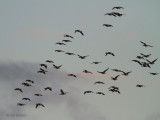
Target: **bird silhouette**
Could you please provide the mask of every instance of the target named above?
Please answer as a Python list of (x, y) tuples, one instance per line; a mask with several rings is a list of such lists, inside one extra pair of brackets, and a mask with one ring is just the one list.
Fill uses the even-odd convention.
[(95, 93), (92, 91), (85, 91), (84, 94), (89, 93)]
[(58, 95), (65, 95), (69, 92), (64, 92), (61, 88), (60, 92), (62, 92)]
[(21, 103), (17, 103), (17, 106), (25, 106), (25, 104)]
[(131, 60), (135, 62), (136, 62), (140, 65), (142, 66), (142, 63), (140, 61), (136, 60)]
[(36, 108), (39, 106), (45, 107), (43, 104), (39, 103), (37, 103), (36, 106)]
[(145, 47), (154, 47), (152, 46), (147, 44), (141, 41), (140, 41), (143, 45)]
[(107, 13), (104, 15), (107, 15), (117, 17), (117, 15), (115, 15), (112, 11), (111, 13)]
[(72, 55), (76, 55), (74, 53), (67, 52), (64, 54)]
[(150, 63), (142, 62), (141, 61), (142, 66), (141, 64), (142, 67), (147, 67), (151, 68), (149, 64)]
[(63, 66), (61, 65), (57, 66), (53, 64), (53, 66), (55, 69), (59, 69)]
[(21, 84), (27, 87), (30, 87), (33, 86), (27, 83), (24, 82)]
[(43, 69), (41, 67), (39, 71), (37, 71), (37, 73), (41, 73), (46, 74), (46, 72), (49, 72)]
[(98, 64), (103, 62), (93, 62), (90, 64)]
[(139, 59), (144, 59), (144, 57), (140, 56), (135, 57)]
[(30, 98), (22, 98), (22, 100), (26, 100), (31, 101)]
[(62, 40), (62, 42), (73, 42), (70, 40)]
[(79, 55), (78, 55), (77, 55), (79, 58), (84, 59), (90, 55), (83, 56)]
[(23, 93), (22, 89), (20, 88), (16, 88), (13, 90), (17, 90)]
[(68, 76), (77, 77), (75, 74), (68, 74)]
[(96, 92), (96, 94), (105, 95), (103, 92)]
[(46, 90), (44, 91), (48, 90), (52, 91), (52, 88), (51, 87), (47, 87), (43, 89)]
[(44, 96), (41, 94), (33, 94), (36, 96)]
[(82, 33), (80, 34), (84, 36), (83, 32), (81, 31), (83, 30), (75, 30), (75, 34), (77, 32)]
[(153, 64), (159, 59), (157, 57), (155, 60), (151, 61), (150, 62), (147, 58), (146, 60), (148, 63), (152, 65)]
[(122, 75), (128, 76), (132, 71), (128, 72), (121, 71), (124, 73)]
[(47, 65), (45, 64), (40, 64), (41, 67), (45, 67), (47, 70)]
[(118, 75), (114, 77), (111, 77), (112, 80), (117, 80), (117, 78), (121, 75)]
[(55, 63), (51, 60), (46, 60), (46, 62), (51, 63)]
[(104, 82), (98, 81), (93, 84), (106, 84)]
[(29, 82), (34, 84), (34, 81), (32, 80), (27, 79), (26, 82)]
[(113, 7), (112, 10), (115, 9), (124, 9), (124, 8), (120, 6), (115, 6), (117, 7)]
[(93, 74), (93, 73), (87, 70), (83, 70), (84, 73), (88, 73)]
[(69, 37), (73, 39), (74, 37), (70, 35), (66, 34), (65, 33), (64, 37)]
[(116, 72), (122, 72), (122, 70), (115, 69), (111, 69)]
[(64, 52), (66, 51), (60, 50), (55, 50), (55, 52)]
[(108, 90), (113, 92), (111, 93), (116, 92), (120, 94), (120, 91), (116, 89), (110, 89)]
[(153, 54), (144, 55), (146, 54), (140, 53), (143, 57), (147, 58), (151, 55)]
[(115, 86), (111, 86), (107, 89), (115, 89), (119, 90), (119, 88)]
[(107, 70), (108, 72), (109, 68), (107, 68), (107, 69), (101, 72), (97, 71), (98, 73), (105, 74)]
[(113, 25), (107, 24), (103, 24), (103, 26), (109, 27), (113, 27)]
[(137, 83), (136, 87), (146, 87), (144, 85), (138, 84)]
[(110, 54), (110, 55), (115, 56), (115, 54), (111, 52), (106, 52), (105, 55), (106, 56)]
[(66, 45), (66, 44), (61, 42), (57, 42), (56, 44), (61, 45)]
[(148, 72), (152, 75), (158, 75), (159, 73)]

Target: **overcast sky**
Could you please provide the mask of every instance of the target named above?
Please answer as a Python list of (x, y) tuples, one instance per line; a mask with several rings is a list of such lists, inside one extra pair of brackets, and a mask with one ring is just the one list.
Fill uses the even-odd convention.
[[(151, 61), (160, 57), (159, 51), (160, 49), (160, 39), (159, 35), (160, 27), (159, 20), (160, 22), (160, 1), (158, 0), (100, 0), (83, 0), (79, 1), (71, 0), (28, 0), (24, 1), (20, 0), (0, 0), (0, 13), (1, 17), (0, 24), (0, 108), (0, 119), (11, 120), (33, 120), (37, 119), (42, 120), (47, 119), (70, 120), (146, 120), (160, 120), (160, 97), (159, 90), (160, 79), (159, 75), (153, 76), (148, 72), (155, 72), (160, 73), (160, 66), (159, 59), (149, 68), (142, 67), (133, 61), (141, 53), (148, 54), (152, 54), (148, 59)], [(42, 62), (48, 65), (47, 72), (45, 75), (37, 73)], [(27, 78), (35, 81), (34, 86), (27, 88), (21, 85)], [(119, 69), (125, 71), (133, 71), (128, 76), (124, 76), (110, 69)], [(109, 92), (108, 88), (113, 85), (119, 87), (121, 94)], [(122, 17), (115, 17), (103, 14), (115, 11), (124, 14)], [(53, 60), (55, 65), (63, 65), (59, 70), (54, 69), (51, 64), (44, 62), (48, 59)], [(60, 42), (65, 39), (73, 41), (63, 46), (57, 45), (56, 42)], [(66, 52), (72, 52), (77, 55), (70, 56), (64, 53), (58, 53), (54, 50), (62, 50)], [(60, 88), (69, 93), (64, 96), (60, 96)], [(75, 33), (76, 28), (82, 30), (85, 36), (83, 36), (79, 33)], [(102, 71), (109, 68), (105, 75), (101, 75), (96, 71)], [(105, 56), (105, 52), (113, 52), (116, 56)], [(111, 10), (115, 6), (121, 6), (125, 9), (115, 10)], [(119, 74), (120, 76), (116, 82), (110, 78)], [(46, 86), (52, 87), (53, 91), (43, 91)], [(142, 41), (154, 47), (144, 47), (140, 41)], [(77, 74), (77, 79), (66, 75), (71, 73)], [(86, 74), (82, 72), (85, 68), (94, 74)], [(93, 85), (97, 81), (101, 81), (105, 83), (104, 85)], [(94, 94), (82, 94), (87, 90), (92, 90)], [(22, 101), (22, 97), (29, 97), (32, 101)], [(35, 108), (36, 103), (41, 103), (46, 106)], [(75, 38), (65, 38), (63, 34), (69, 34)], [(84, 56), (89, 55), (86, 59), (80, 59), (77, 54)], [(23, 93), (13, 90), (19, 87), (23, 89)], [(36, 92), (44, 95), (41, 97), (33, 96)], [(138, 88), (135, 86), (142, 83), (146, 87)], [(24, 107), (17, 106), (17, 103), (26, 103)], [(97, 65), (91, 64), (93, 61), (103, 62)], [(96, 94), (96, 92), (104, 92), (105, 96)], [(102, 24), (110, 24), (114, 27), (106, 27)]]

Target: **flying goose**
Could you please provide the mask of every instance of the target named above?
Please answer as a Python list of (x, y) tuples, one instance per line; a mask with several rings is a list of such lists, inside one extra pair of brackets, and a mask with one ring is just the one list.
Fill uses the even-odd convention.
[(47, 70), (47, 65), (45, 64), (40, 64), (41, 68), (42, 66), (45, 67)]
[(83, 70), (84, 73), (88, 73), (93, 74), (93, 73), (87, 70)]
[(103, 24), (103, 26), (109, 27), (113, 27), (113, 25), (107, 24)]
[(116, 72), (122, 72), (122, 70), (115, 69), (111, 69)]
[(51, 60), (46, 60), (46, 62), (51, 63), (55, 63)]
[(16, 88), (13, 90), (18, 90), (23, 93), (23, 92), (21, 88)]
[(115, 9), (124, 9), (124, 8), (120, 6), (115, 6), (117, 7), (113, 7), (112, 10)]
[(52, 88), (51, 87), (47, 87), (43, 89), (46, 90), (44, 91), (48, 90), (52, 91)]
[(151, 55), (153, 54), (144, 55), (146, 54), (140, 53), (143, 57), (147, 58)]
[(114, 77), (111, 77), (112, 80), (117, 80), (117, 78), (121, 75), (118, 75)]
[(96, 92), (96, 94), (106, 95), (104, 93), (100, 92)]
[(69, 37), (73, 39), (75, 37), (70, 36), (72, 35), (65, 34), (64, 37)]
[(60, 69), (62, 66), (63, 65), (57, 66), (53, 64), (53, 67), (56, 69)]
[(85, 91), (84, 94), (89, 93), (95, 93), (92, 91)]
[(83, 30), (75, 30), (75, 33), (78, 32), (82, 34), (84, 36), (83, 32), (81, 31)]
[(62, 92), (58, 95), (65, 95), (69, 92), (64, 92), (61, 88), (60, 92)]
[(152, 46), (147, 44), (141, 41), (140, 41), (143, 45), (145, 47), (154, 47)]
[(34, 84), (34, 81), (32, 80), (27, 79), (26, 82), (29, 82)]
[(17, 106), (24, 106), (26, 104), (21, 103), (17, 103)]
[(124, 73), (122, 75), (128, 76), (132, 71), (128, 72), (121, 71)]
[(61, 45), (66, 45), (66, 44), (61, 42), (57, 42), (56, 44)]
[(98, 81), (93, 84), (106, 84), (104, 82)]
[(144, 85), (138, 84), (137, 83), (136, 87), (146, 87)]
[(93, 62), (90, 64), (98, 64), (103, 62)]
[(73, 42), (70, 40), (62, 40), (62, 42)]
[(98, 73), (105, 74), (108, 69), (109, 71), (109, 68), (107, 68), (107, 69), (101, 72), (97, 71)]
[(22, 100), (26, 100), (31, 101), (30, 98), (22, 98)]
[(115, 54), (111, 52), (106, 52), (105, 55), (106, 56), (110, 54), (110, 55), (115, 56)]
[(157, 60), (159, 58), (154, 59), (156, 60), (150, 61), (147, 59), (145, 60), (150, 64), (154, 64)]
[(144, 57), (140, 56), (135, 57), (139, 59), (144, 59)]
[(152, 75), (158, 75), (159, 73), (148, 72)]
[(83, 56), (79, 55), (78, 55), (77, 55), (79, 58), (84, 59), (90, 55)]
[(76, 55), (74, 53), (67, 52), (64, 54), (72, 55)]
[(55, 50), (55, 52), (64, 52), (66, 51), (60, 50)]
[(21, 84), (27, 87), (30, 87), (33, 86), (27, 83), (24, 82)]
[(68, 74), (68, 76), (78, 77), (75, 75), (75, 74)]
[(41, 94), (33, 94), (36, 96), (44, 96)]
[(39, 103), (37, 103), (36, 106), (36, 108), (39, 106), (45, 107), (43, 104)]

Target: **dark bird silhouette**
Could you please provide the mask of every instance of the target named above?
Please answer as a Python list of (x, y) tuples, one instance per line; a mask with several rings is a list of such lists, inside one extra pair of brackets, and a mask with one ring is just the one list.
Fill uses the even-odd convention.
[(76, 55), (74, 53), (67, 52), (64, 54), (72, 55)]
[(148, 72), (152, 75), (158, 75), (159, 73)]
[(121, 75), (118, 75), (114, 77), (111, 77), (112, 80), (117, 80), (117, 78)]
[(103, 62), (93, 62), (90, 64), (98, 64)]
[(120, 6), (115, 6), (117, 7), (113, 7), (112, 10), (115, 9), (124, 9), (124, 8)]
[(22, 98), (22, 100), (26, 100), (31, 101), (30, 98)]
[(82, 33), (80, 34), (84, 36), (83, 32), (81, 31), (83, 30), (75, 30), (75, 34), (77, 32)]
[(47, 87), (43, 89), (46, 90), (44, 91), (48, 90), (52, 91), (52, 88), (51, 87)]
[(34, 81), (32, 80), (27, 79), (26, 82), (29, 82), (34, 84)]
[(36, 108), (39, 106), (45, 107), (43, 104), (39, 103), (37, 103), (36, 106)]
[(115, 56), (115, 54), (111, 52), (106, 52), (105, 55), (106, 56), (110, 54), (110, 55)]
[(70, 40), (62, 40), (62, 42), (73, 42)]
[(143, 57), (148, 58), (151, 54), (146, 55), (142, 53), (140, 53)]
[(136, 62), (140, 65), (142, 66), (142, 63), (140, 61), (136, 60), (131, 60), (135, 62)]
[(128, 72), (121, 71), (124, 73), (122, 75), (128, 76), (132, 71)]
[(117, 89), (110, 89), (108, 90), (113, 92), (111, 93), (116, 92), (120, 94), (120, 91)]
[(141, 61), (142, 66), (141, 64), (142, 67), (147, 67), (151, 68), (149, 64), (150, 63), (142, 62)]
[(144, 57), (140, 56), (135, 57), (139, 59), (144, 59)]
[(154, 47), (152, 46), (147, 44), (141, 41), (140, 41), (143, 45), (145, 47)]
[(66, 45), (66, 44), (61, 42), (57, 42), (56, 44), (61, 45)]
[(60, 92), (62, 92), (58, 95), (65, 95), (69, 92), (64, 92), (61, 88)]
[(17, 106), (24, 106), (26, 104), (21, 103), (17, 103)]
[(93, 74), (93, 73), (87, 70), (83, 70), (84, 73), (88, 73)]
[(55, 63), (51, 60), (46, 60), (46, 62), (51, 63)]
[(115, 69), (111, 69), (116, 72), (122, 72), (122, 70)]
[(137, 83), (136, 87), (146, 87), (144, 85), (138, 84)]
[(65, 33), (64, 37), (69, 37), (73, 39), (74, 37), (70, 35), (66, 34)]
[(109, 71), (109, 68), (107, 68), (107, 69), (101, 72), (97, 71), (98, 73), (105, 74), (108, 69)]
[(53, 67), (56, 69), (60, 69), (62, 66), (63, 65), (57, 66), (53, 64)]
[(41, 94), (33, 94), (36, 96), (44, 96)]
[(115, 89), (119, 90), (119, 88), (115, 86), (111, 86), (107, 89)]
[(43, 69), (41, 67), (39, 71), (37, 71), (37, 73), (41, 73), (46, 74), (46, 72), (49, 72)]
[(157, 57), (155, 60), (151, 61), (150, 62), (147, 58), (146, 60), (148, 63), (152, 65), (153, 64), (159, 59)]
[(122, 17), (120, 16), (124, 15), (126, 14), (122, 14), (117, 12), (112, 12), (112, 14), (114, 14), (115, 16)]
[(100, 92), (96, 92), (96, 94), (106, 95), (104, 93)]
[(107, 13), (104, 15), (107, 15), (117, 17), (117, 15), (115, 15), (112, 11), (111, 13)]
[(77, 77), (75, 74), (68, 74), (68, 76)]
[(77, 55), (79, 58), (84, 59), (90, 55), (83, 56), (79, 55), (78, 55)]
[(21, 84), (27, 87), (30, 87), (33, 86), (27, 83), (22, 82), (24, 83)]
[(104, 82), (98, 81), (93, 84), (106, 84)]
[(23, 93), (23, 92), (21, 88), (16, 88), (13, 90), (18, 90)]
[(60, 50), (55, 50), (55, 52), (64, 52), (66, 51)]
[(45, 67), (47, 70), (47, 65), (45, 64), (40, 64), (41, 68), (42, 66)]
[(113, 27), (113, 25), (107, 24), (103, 24), (103, 26), (109, 27)]
[(92, 91), (85, 91), (84, 94), (89, 93), (95, 93)]

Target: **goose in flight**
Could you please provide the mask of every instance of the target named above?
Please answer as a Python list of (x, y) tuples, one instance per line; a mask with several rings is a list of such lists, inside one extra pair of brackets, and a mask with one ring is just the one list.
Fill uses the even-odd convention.
[(32, 80), (27, 79), (26, 82), (29, 82), (34, 84), (34, 81)]
[(17, 103), (17, 106), (24, 106), (26, 104), (21, 103)]
[(44, 96), (41, 94), (33, 94), (36, 96)]
[(119, 88), (115, 86), (111, 86), (107, 89), (115, 89), (119, 90)]
[(39, 106), (45, 107), (43, 104), (39, 103), (37, 103), (36, 106), (36, 108)]
[(66, 44), (61, 42), (57, 42), (56, 44), (61, 45), (66, 45)]
[(147, 59), (145, 60), (150, 64), (154, 64), (157, 60), (159, 58), (154, 59), (156, 60), (150, 61)]
[(111, 52), (106, 52), (105, 55), (106, 56), (110, 54), (110, 55), (115, 56), (115, 54)]
[(109, 68), (107, 68), (107, 69), (101, 72), (97, 71), (98, 73), (105, 74), (107, 70), (108, 72)]
[(74, 37), (70, 35), (66, 34), (65, 33), (64, 37), (69, 37), (73, 39)]
[(148, 72), (152, 75), (158, 75), (159, 73)]
[(144, 85), (138, 84), (137, 83), (136, 87), (146, 87)]
[(46, 60), (46, 62), (51, 63), (55, 63), (51, 60)]
[(136, 62), (140, 65), (142, 66), (142, 63), (140, 61), (136, 60), (131, 60), (135, 62)]
[(152, 46), (147, 44), (141, 41), (140, 41), (143, 45), (145, 47), (154, 47)]
[(37, 73), (41, 73), (46, 74), (46, 72), (49, 72), (43, 69), (41, 67), (39, 71), (37, 71)]
[(64, 92), (61, 88), (60, 92), (62, 92), (58, 95), (65, 95), (69, 92)]
[(85, 91), (84, 94), (89, 93), (95, 93), (92, 91)]
[(113, 27), (113, 25), (107, 24), (103, 24), (103, 26), (109, 27)]
[(83, 32), (81, 31), (83, 30), (75, 30), (75, 34), (77, 32), (82, 33), (80, 34), (84, 36)]
[(126, 72), (122, 71), (123, 74), (121, 75), (127, 76), (133, 71)]
[(64, 54), (72, 55), (76, 55), (74, 53), (67, 52)]
[(48, 90), (52, 91), (52, 88), (51, 87), (47, 87), (43, 89), (46, 90), (44, 91)]
[(144, 59), (144, 57), (140, 56), (135, 57), (139, 59)]
[(22, 100), (26, 100), (31, 101), (30, 98), (22, 98)]
[(117, 17), (117, 15), (115, 15), (112, 11), (111, 13), (107, 13), (104, 15), (107, 15)]
[(115, 69), (111, 69), (116, 72), (122, 72), (122, 70)]
[(68, 76), (77, 77), (75, 74), (68, 74)]
[(21, 88), (16, 88), (13, 90), (18, 90), (23, 93), (23, 92)]
[(96, 92), (96, 94), (105, 95), (103, 92)]
[(117, 80), (117, 78), (121, 75), (118, 75), (114, 77), (111, 77), (112, 80)]
[(142, 62), (141, 61), (142, 66), (141, 64), (142, 67), (147, 67), (151, 68), (149, 64), (150, 63)]
[(93, 73), (87, 70), (83, 70), (84, 73), (88, 73), (93, 74)]
[(93, 62), (90, 64), (98, 64), (103, 62)]
[(93, 84), (106, 84), (104, 82), (98, 81)]
[(84, 59), (90, 55), (83, 56), (79, 55), (78, 55), (77, 55), (79, 58)]
[(73, 42), (70, 40), (62, 40), (62, 42)]
[(55, 52), (64, 52), (66, 51), (60, 50), (55, 50)]
[(111, 93), (116, 92), (120, 94), (120, 91), (117, 89), (112, 89), (108, 90), (113, 92)]
[(45, 67), (47, 70), (47, 65), (45, 64), (40, 64), (41, 67)]
[(124, 9), (124, 8), (120, 6), (115, 6), (117, 7), (113, 7), (112, 10), (115, 9)]
[(56, 69), (60, 69), (62, 66), (63, 65), (57, 66), (53, 64), (53, 67)]
[(27, 87), (30, 87), (33, 86), (27, 83), (24, 82), (21, 84)]
[(151, 55), (153, 54), (144, 55), (146, 54), (140, 53), (143, 57), (147, 58)]

